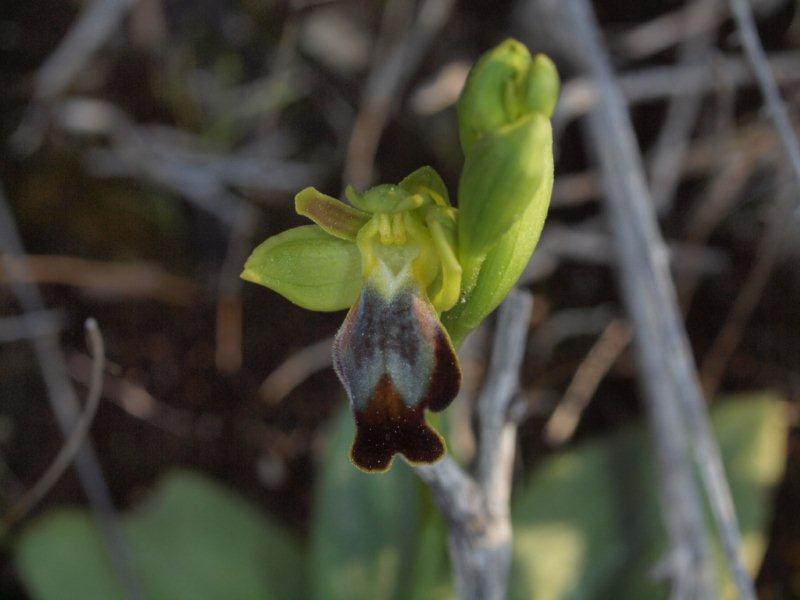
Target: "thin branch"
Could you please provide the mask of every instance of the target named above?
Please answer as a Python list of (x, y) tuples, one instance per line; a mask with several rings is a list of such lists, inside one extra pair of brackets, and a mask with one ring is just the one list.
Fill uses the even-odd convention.
[(86, 6), (54, 52), (51, 53), (39, 69), (35, 77), (33, 101), (12, 139), (12, 144), (23, 153), (33, 152), (41, 142), (43, 130), (48, 119), (46, 106), (66, 91), (80, 73), (85, 70), (90, 60), (118, 29), (122, 21), (135, 0), (95, 0)]
[(672, 573), (673, 593), (678, 598), (716, 598), (714, 565), (709, 536), (703, 518), (702, 499), (694, 479), (684, 419), (675, 397), (679, 392), (675, 380), (675, 363), (686, 362), (686, 345), (674, 347), (674, 338), (685, 334), (679, 321), (670, 287), (666, 248), (658, 229), (630, 116), (618, 84), (592, 8), (586, 0), (576, 0), (566, 3), (549, 0), (536, 4), (542, 14), (536, 15), (555, 29), (568, 29), (572, 34), (572, 44), (560, 39), (562, 53), (592, 76), (597, 104), (587, 123), (586, 136), (595, 158), (600, 164), (606, 190), (607, 210), (616, 245), (623, 296), (636, 336), (641, 382), (661, 480), (661, 504), (675, 567)]
[(793, 189), (784, 189), (778, 204), (771, 208), (766, 231), (761, 235), (754, 263), (744, 281), (723, 324), (701, 364), (700, 373), (704, 389), (708, 397), (712, 397), (716, 391), (730, 359), (740, 342), (748, 322), (759, 302), (781, 253), (781, 249), (789, 234), (796, 230), (796, 223), (791, 216), (796, 196)]
[(511, 529), (509, 502), (515, 446), (517, 420), (512, 413), (511, 404), (518, 388), (519, 369), (522, 362), (532, 306), (532, 297), (529, 292), (514, 290), (500, 307), (493, 345), (493, 354), (486, 385), (479, 399), (479, 422), (481, 437), (478, 452), (478, 481), (474, 480), (449, 456), (433, 465), (414, 467), (420, 478), (430, 487), (433, 497), (449, 526), (449, 545), (457, 596), (463, 600), (500, 600), (505, 597), (511, 562)]
[[(24, 261), (25, 275), (32, 283), (66, 285), (79, 288), (85, 292), (100, 296), (139, 297), (149, 298), (171, 304), (186, 306), (196, 301), (199, 293), (198, 284), (187, 278), (167, 273), (158, 266), (143, 262), (132, 262), (128, 263), (94, 260), (78, 257), (58, 255), (29, 255), (20, 260), (9, 255), (5, 261)], [(10, 283), (11, 279), (23, 271), (5, 269), (0, 264), (0, 283)]]
[(796, 183), (800, 188), (800, 144), (793, 128), (785, 105), (780, 95), (775, 76), (772, 71), (758, 34), (751, 9), (746, 0), (729, 0), (730, 5), (749, 61), (760, 89), (764, 97), (769, 115), (779, 136), (790, 164)]
[[(74, 462), (81, 483), (101, 532), (113, 567), (127, 597), (137, 599), (143, 597), (141, 585), (134, 569), (129, 549), (126, 542), (106, 483), (89, 439), (87, 439), (75, 456)], [(67, 377), (63, 356), (54, 336), (36, 336), (31, 339), (48, 392), (47, 397), (64, 437), (68, 437), (79, 417), (80, 412), (75, 393)], [(13, 273), (10, 282), (10, 286), (23, 311), (23, 318), (29, 320), (31, 331), (36, 327), (28, 314), (45, 311), (45, 305), (40, 293), (27, 274), (24, 261), (24, 248), (3, 191), (0, 186), (0, 260), (8, 273)]]
[(268, 404), (275, 404), (280, 402), (311, 375), (330, 366), (332, 362), (332, 351), (333, 337), (328, 337), (312, 344), (292, 354), (267, 376), (259, 388), (258, 396)]
[(25, 340), (38, 336), (47, 336), (56, 335), (62, 327), (62, 319), (60, 314), (55, 311), (45, 311), (41, 313), (29, 313), (27, 317), (17, 316), (12, 316), (0, 318), (0, 344)]
[[(663, 215), (671, 209), (675, 193), (679, 184), (683, 170), (684, 155), (689, 145), (690, 138), (702, 106), (703, 94), (698, 90), (690, 94), (684, 94), (677, 88), (673, 88), (662, 127), (653, 148), (649, 166), (650, 186), (653, 199), (658, 212)], [(678, 48), (678, 65), (700, 64), (710, 62), (715, 30), (711, 27), (705, 27), (699, 35), (687, 37)], [(697, 0), (690, 4), (696, 8), (695, 20), (703, 22), (717, 23), (721, 12), (718, 0)]]
[(615, 319), (608, 325), (587, 354), (585, 358), (576, 370), (572, 379), (564, 394), (563, 398), (550, 417), (545, 427), (545, 438), (550, 445), (561, 445), (570, 439), (578, 426), (581, 417), (603, 379), (629, 344), (633, 334), (627, 323), (620, 319)]
[(103, 338), (95, 319), (89, 319), (84, 323), (93, 361), (91, 377), (85, 407), (74, 428), (59, 452), (46, 470), (38, 480), (10, 509), (0, 521), (0, 530), (7, 529), (27, 515), (41, 501), (64, 474), (86, 440), (100, 402), (105, 361), (105, 351)]
[(519, 387), (519, 373), (524, 358), (534, 299), (529, 293), (513, 290), (505, 301), (498, 317), (487, 378), (478, 400), (479, 432), (480, 442), (477, 459), (477, 479), (483, 490), (489, 514), (495, 520), (507, 520), (516, 442), (516, 425), (509, 420), (509, 407)]
[(662, 469), (665, 508), (668, 518), (667, 526), (673, 546), (677, 551), (690, 550), (689, 570), (679, 579), (677, 591), (703, 598), (716, 598), (714, 566), (700, 499), (686, 454), (690, 442), (724, 547), (741, 596), (748, 600), (756, 596), (743, 562), (740, 535), (728, 484), (725, 478), (718, 446), (713, 436), (685, 330), (682, 324), (666, 259), (666, 251), (649, 196), (632, 123), (614, 75), (593, 11), (587, 0), (573, 0), (561, 8), (578, 42), (577, 61), (589, 70), (597, 87), (599, 105), (589, 120), (589, 139), (606, 178), (609, 217), (618, 247), (623, 294), (635, 330), (641, 361), (642, 382), (646, 388), (651, 424)]
[(367, 81), (361, 106), (354, 122), (347, 153), (344, 175), (344, 180), (360, 188), (366, 187), (372, 179), (372, 172), (379, 141), (388, 119), (398, 104), (396, 97), (418, 66), (436, 35), (445, 24), (451, 12), (455, 0), (424, 0), (416, 16), (403, 37), (389, 50), (384, 59), (376, 62)]
[[(712, 68), (711, 64), (701, 64), (649, 67), (619, 74), (618, 85), (625, 98), (632, 103), (638, 103), (659, 100), (680, 90), (685, 96), (711, 90), (715, 84), (713, 75), (716, 71), (730, 87), (741, 87), (751, 84), (755, 79), (743, 59), (719, 57)], [(578, 77), (565, 82), (553, 119), (555, 131), (560, 131), (570, 121), (591, 111), (598, 99), (598, 92), (588, 78)], [(771, 53), (766, 62), (778, 80), (785, 84), (797, 82), (800, 77), (800, 64), (797, 51)]]

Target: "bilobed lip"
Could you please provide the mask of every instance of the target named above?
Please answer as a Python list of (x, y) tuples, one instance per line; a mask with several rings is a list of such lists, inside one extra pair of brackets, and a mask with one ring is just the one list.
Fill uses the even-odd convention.
[(444, 454), (444, 441), (425, 421), (424, 410), (441, 411), (449, 405), (459, 390), (461, 374), (454, 349), (430, 302), (411, 276), (388, 296), (372, 281), (367, 281), (358, 300), (350, 310), (334, 341), (334, 367), (347, 392), (357, 425), (357, 432), (351, 451), (351, 458), (356, 466), (367, 471), (383, 471), (389, 467), (394, 454), (400, 453), (412, 463), (432, 463)]

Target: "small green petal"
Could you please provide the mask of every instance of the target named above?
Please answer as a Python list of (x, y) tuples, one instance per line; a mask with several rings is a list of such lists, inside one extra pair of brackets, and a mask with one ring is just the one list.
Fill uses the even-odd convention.
[(312, 220), (328, 233), (342, 239), (354, 241), (359, 230), (369, 220), (370, 215), (362, 211), (347, 205), (333, 197), (324, 194), (312, 187), (307, 187), (295, 196), (295, 208), (297, 213)]
[(315, 224), (291, 229), (269, 238), (255, 249), (247, 261), (241, 278), (265, 286), (279, 293), (292, 302), (306, 309), (326, 312), (347, 309), (357, 300), (362, 285), (361, 264), (361, 254), (354, 243), (334, 237)]
[(369, 213), (382, 213), (393, 214), (416, 209), (423, 205), (427, 200), (420, 195), (410, 193), (398, 185), (390, 184), (383, 184), (374, 187), (363, 193), (359, 193), (350, 184), (346, 187), (345, 194), (349, 201), (358, 208)]
[(533, 58), (527, 78), (524, 101), (528, 108), (538, 112), (549, 118), (552, 116), (558, 99), (560, 88), (560, 79), (555, 65), (550, 58), (542, 54), (537, 54)]
[(477, 140), (484, 135), (516, 120), (524, 112), (519, 105), (518, 90), (524, 82), (532, 60), (528, 50), (522, 43), (509, 38), (482, 56), (473, 67), (458, 102), (459, 135), (463, 152), (468, 156)]
[(436, 171), (431, 166), (425, 166), (416, 170), (402, 180), (399, 184), (400, 187), (411, 194), (427, 195), (431, 197), (435, 204), (442, 206), (451, 206), (447, 189), (443, 181)]

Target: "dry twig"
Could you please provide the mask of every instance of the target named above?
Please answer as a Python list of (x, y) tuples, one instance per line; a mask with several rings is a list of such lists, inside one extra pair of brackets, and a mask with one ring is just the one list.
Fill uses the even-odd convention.
[[(66, 285), (79, 288), (86, 292), (102, 296), (117, 296), (122, 298), (141, 297), (153, 299), (172, 304), (185, 306), (197, 301), (199, 291), (196, 283), (184, 277), (169, 274), (158, 267), (147, 263), (128, 263), (101, 261), (62, 255), (28, 255), (21, 259), (8, 256), (5, 263), (23, 261), (26, 274), (32, 283)], [(0, 283), (8, 283), (22, 272), (19, 268), (13, 269), (3, 268), (0, 264)]]
[(86, 402), (83, 411), (66, 441), (50, 465), (33, 486), (23, 494), (0, 520), (0, 530), (7, 529), (25, 517), (46, 495), (58, 481), (68, 468), (86, 439), (100, 403), (105, 356), (104, 343), (97, 322), (93, 319), (88, 319), (84, 324), (93, 360), (91, 378)]
[(404, 36), (389, 50), (384, 58), (376, 63), (366, 84), (362, 103), (354, 123), (347, 153), (344, 175), (344, 180), (360, 189), (366, 187), (372, 179), (372, 172), (379, 141), (387, 121), (397, 104), (396, 97), (423, 58), (435, 36), (446, 22), (455, 0), (425, 0)]
[(620, 319), (616, 319), (609, 323), (576, 370), (571, 382), (564, 393), (563, 398), (551, 415), (545, 427), (545, 438), (550, 445), (561, 445), (570, 439), (578, 426), (581, 416), (591, 400), (602, 380), (629, 344), (632, 334), (630, 327)]
[(623, 293), (635, 329), (641, 361), (642, 382), (648, 392), (652, 429), (661, 461), (669, 528), (675, 550), (689, 550), (689, 568), (676, 579), (676, 593), (715, 598), (714, 568), (698, 493), (685, 458), (691, 444), (739, 593), (746, 599), (755, 598), (754, 588), (743, 563), (740, 534), (718, 448), (713, 436), (685, 330), (682, 325), (665, 258), (665, 250), (646, 187), (641, 160), (631, 122), (602, 42), (595, 16), (587, 0), (576, 0), (563, 12), (583, 43), (578, 61), (588, 68), (597, 85), (600, 105), (589, 119), (589, 137), (606, 178), (608, 209), (620, 260)]
[(291, 392), (311, 375), (330, 366), (332, 362), (332, 351), (333, 337), (328, 337), (312, 344), (292, 354), (267, 376), (259, 388), (259, 397), (268, 404), (276, 404), (288, 396)]
[(505, 596), (511, 560), (511, 526), (508, 503), (511, 488), (516, 434), (516, 420), (512, 418), (510, 407), (518, 388), (518, 377), (531, 316), (532, 300), (529, 292), (513, 291), (500, 307), (489, 373), (479, 401), (480, 441), (476, 481), (463, 471), (452, 458), (448, 457), (433, 465), (414, 468), (431, 489), (433, 497), (449, 526), (449, 547), (458, 598), (472, 600), (499, 600)]
[(707, 397), (713, 397), (719, 385), (727, 364), (740, 342), (750, 317), (757, 306), (768, 283), (774, 267), (780, 256), (783, 244), (796, 225), (791, 216), (796, 196), (793, 188), (788, 190), (784, 189), (778, 204), (771, 208), (766, 230), (760, 238), (755, 260), (723, 324), (701, 364), (700, 373), (702, 384)]
[[(111, 563), (120, 582), (129, 598), (142, 598), (143, 594), (109, 491), (89, 439), (88, 438), (73, 459), (78, 475), (102, 534)], [(51, 336), (33, 336), (32, 342), (48, 392), (47, 397), (63, 435), (68, 437), (79, 417), (80, 412), (75, 393), (67, 377), (63, 356), (55, 338)], [(28, 319), (29, 313), (39, 313), (45, 310), (44, 302), (39, 291), (25, 271), (24, 249), (4, 194), (0, 188), (0, 257), (7, 272), (12, 273), (10, 286), (23, 311), (23, 318)]]
[(744, 48), (758, 84), (764, 97), (769, 115), (772, 120), (790, 164), (797, 186), (800, 187), (800, 143), (790, 121), (786, 107), (780, 95), (775, 76), (772, 70), (758, 35), (752, 12), (747, 0), (729, 0), (730, 5), (739, 31)]

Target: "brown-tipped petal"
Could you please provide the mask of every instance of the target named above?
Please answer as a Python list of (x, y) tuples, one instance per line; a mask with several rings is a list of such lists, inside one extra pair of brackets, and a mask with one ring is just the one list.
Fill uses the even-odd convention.
[(367, 213), (347, 205), (335, 198), (326, 195), (311, 187), (304, 189), (295, 196), (295, 208), (297, 213), (310, 219), (327, 232), (339, 238), (354, 241), (358, 232), (366, 223), (370, 217)]
[(366, 410), (355, 412), (357, 431), (351, 450), (351, 458), (354, 464), (361, 469), (370, 472), (379, 472), (387, 470), (395, 453), (402, 453), (411, 463), (433, 463), (444, 455), (444, 444), (442, 438), (425, 422), (422, 407), (411, 409), (406, 406), (395, 389), (388, 375), (383, 375)]
[(401, 288), (388, 299), (369, 283), (364, 288), (358, 301), (351, 309), (334, 341), (334, 367), (348, 394), (359, 429), (351, 453), (354, 464), (365, 470), (378, 471), (388, 468), (393, 454), (399, 452), (412, 462), (430, 463), (440, 458), (445, 449), (440, 437), (424, 420), (424, 409), (439, 411), (447, 407), (458, 392), (460, 381), (460, 371), (454, 350), (429, 301), (412, 284)]

